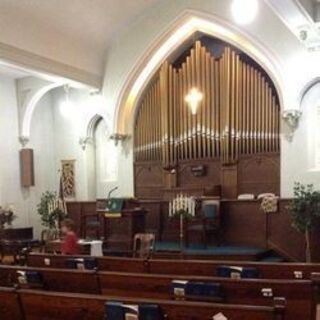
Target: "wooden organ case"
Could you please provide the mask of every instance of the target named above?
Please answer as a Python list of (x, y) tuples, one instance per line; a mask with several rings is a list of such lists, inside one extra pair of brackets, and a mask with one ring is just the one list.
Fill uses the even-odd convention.
[[(238, 194), (271, 192), (279, 194), (280, 182), (280, 145), (279, 141), (280, 113), (279, 100), (274, 85), (264, 70), (244, 53), (219, 40), (203, 37), (174, 62), (165, 61), (146, 89), (139, 103), (134, 127), (135, 183), (135, 196), (142, 199), (169, 199), (175, 194), (179, 192), (195, 195), (204, 195), (216, 186), (221, 186), (223, 198), (235, 198)], [(195, 116), (191, 111), (184, 98), (194, 86), (204, 94)], [(220, 50), (213, 50), (215, 46)]]

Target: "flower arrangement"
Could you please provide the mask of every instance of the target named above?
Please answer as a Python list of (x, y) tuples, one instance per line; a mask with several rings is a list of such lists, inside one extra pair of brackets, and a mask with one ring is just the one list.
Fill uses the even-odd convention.
[(64, 201), (58, 198), (57, 193), (48, 191), (42, 194), (40, 202), (37, 207), (37, 211), (41, 218), (42, 225), (50, 230), (59, 229), (59, 225), (61, 221), (65, 218), (66, 214), (66, 207)]
[(189, 197), (181, 193), (181, 194), (177, 195), (169, 204), (169, 217), (182, 217), (187, 219), (195, 216), (195, 200), (193, 197)]
[(0, 206), (0, 230), (2, 230), (7, 226), (11, 226), (12, 224), (12, 223), (16, 217), (14, 214), (14, 210), (12, 206), (9, 206), (6, 208), (5, 209)]

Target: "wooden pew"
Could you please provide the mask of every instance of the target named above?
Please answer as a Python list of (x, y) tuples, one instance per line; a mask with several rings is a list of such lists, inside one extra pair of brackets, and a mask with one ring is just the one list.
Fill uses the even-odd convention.
[(179, 260), (171, 261), (173, 260), (149, 259), (148, 270), (150, 273), (169, 274), (199, 275), (214, 276), (217, 274), (217, 268), (222, 265), (229, 266), (234, 266), (256, 268), (259, 272), (259, 277), (266, 279), (310, 279), (312, 273), (316, 272), (320, 272), (320, 264), (292, 263), (277, 263), (255, 262), (231, 261), (215, 261), (203, 260), (199, 261), (195, 260)]
[[(99, 293), (124, 297), (156, 298), (165, 299), (172, 299), (171, 290), (171, 284), (172, 280), (182, 280), (212, 282), (217, 282), (222, 285), (225, 296), (224, 302), (228, 303), (261, 305), (270, 306), (272, 297), (277, 296), (284, 296), (287, 300), (287, 315), (286, 319), (306, 317), (310, 319), (316, 307), (313, 301), (313, 286), (311, 280), (268, 280), (264, 279), (237, 280), (220, 278), (193, 276), (164, 275), (110, 272), (100, 272), (96, 275), (94, 271), (67, 270), (63, 269), (25, 268), (8, 266), (0, 266), (0, 285), (7, 286), (13, 285), (18, 283), (17, 276), (17, 270), (28, 271), (37, 271), (42, 274), (44, 282), (44, 289), (52, 291), (83, 293)], [(271, 297), (264, 297), (262, 293), (263, 289), (273, 290)]]
[[(288, 307), (287, 314), (289, 320), (292, 317), (311, 316), (316, 307), (313, 303), (313, 286), (311, 280), (269, 280), (263, 279), (237, 280), (220, 278), (192, 276), (163, 275), (113, 272), (100, 272), (96, 275), (94, 271), (86, 271), (63, 269), (52, 269), (24, 267), (0, 266), (0, 285), (5, 286), (10, 286), (18, 284), (17, 275), (17, 270), (28, 271), (36, 271), (42, 274), (44, 282), (44, 289), (51, 291), (82, 293), (114, 295), (124, 297), (156, 298), (165, 299), (172, 299), (171, 290), (171, 284), (172, 280), (182, 280), (212, 282), (217, 282), (221, 284), (223, 288), (225, 296), (224, 302), (228, 303), (245, 304), (250, 304), (270, 306), (272, 297), (277, 296), (284, 296), (287, 300)], [(269, 297), (264, 297), (262, 293), (262, 289), (271, 289), (273, 294)]]
[(91, 271), (85, 270), (86, 271), (77, 270), (63, 269), (41, 268), (22, 267), (12, 266), (6, 266), (0, 265), (0, 286), (19, 286), (18, 276), (17, 271), (36, 271), (42, 274), (44, 284), (43, 289), (51, 291), (70, 292), (78, 293), (97, 294), (101, 294), (98, 277), (95, 271)]
[[(216, 276), (217, 267), (224, 265), (246, 267), (254, 267), (258, 269), (260, 278), (269, 279), (310, 279), (311, 273), (320, 272), (320, 264), (292, 263), (265, 263), (261, 262), (225, 261), (191, 260), (170, 260), (154, 259), (146, 260), (133, 258), (111, 257), (97, 257), (98, 269), (102, 271), (118, 271), (144, 273), (169, 274), (190, 275)], [(33, 253), (28, 256), (27, 265), (35, 267), (48, 267), (45, 261), (50, 262), (50, 267), (57, 268), (65, 268), (65, 260), (71, 256), (41, 254)]]
[(24, 319), (20, 305), (18, 294), (16, 293), (15, 289), (11, 288), (8, 288), (0, 287), (0, 319), (3, 320), (22, 320)]
[[(109, 257), (98, 257), (97, 260), (98, 266), (98, 270), (111, 271), (119, 271), (128, 272), (126, 271), (141, 273), (148, 272), (148, 261), (143, 259), (135, 258)], [(29, 253), (27, 260), (27, 265), (31, 267), (44, 267), (61, 268), (65, 268), (65, 260), (72, 258), (71, 256), (63, 255), (44, 254), (34, 253)], [(90, 256), (75, 256), (81, 258), (89, 257)]]
[[(273, 297), (278, 296), (285, 297), (287, 302), (287, 307), (285, 319), (291, 320), (298, 319), (314, 319), (316, 304), (313, 299), (314, 288), (311, 280), (290, 280), (256, 279), (246, 279), (238, 280), (222, 278), (205, 277), (197, 276), (188, 276), (166, 275), (125, 273), (107, 272), (98, 272), (101, 289), (102, 293), (106, 295), (129, 296), (144, 298), (172, 299), (171, 288), (171, 284), (172, 280), (182, 280), (220, 283), (223, 289), (224, 294), (224, 298), (223, 302), (234, 304), (247, 304), (271, 306)], [(272, 296), (264, 296), (263, 292), (267, 295), (270, 291)]]
[(270, 307), (252, 306), (229, 305), (200, 302), (170, 301), (166, 300), (127, 298), (112, 296), (105, 296), (44, 292), (33, 290), (19, 290), (19, 294), (25, 315), (25, 320), (41, 320), (45, 319), (56, 320), (66, 319), (71, 320), (94, 320), (103, 319), (104, 315), (104, 306), (106, 301), (119, 301), (130, 304), (155, 304), (159, 305), (170, 320), (199, 320), (212, 319), (213, 316), (221, 312), (229, 319), (236, 320), (283, 320), (284, 311), (283, 299), (276, 299), (274, 305)]

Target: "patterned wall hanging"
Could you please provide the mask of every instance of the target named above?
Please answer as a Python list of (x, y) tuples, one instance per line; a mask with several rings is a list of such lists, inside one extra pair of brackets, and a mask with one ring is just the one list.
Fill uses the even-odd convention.
[(76, 197), (75, 184), (75, 160), (61, 160), (62, 176), (62, 181), (63, 195), (65, 199), (73, 199)]

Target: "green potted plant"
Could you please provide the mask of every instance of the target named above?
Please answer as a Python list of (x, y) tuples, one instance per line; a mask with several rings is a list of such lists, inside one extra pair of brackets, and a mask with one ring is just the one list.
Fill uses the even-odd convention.
[(314, 230), (317, 226), (319, 222), (320, 212), (320, 192), (315, 190), (312, 184), (308, 185), (304, 185), (300, 183), (295, 183), (294, 188), (294, 197), (289, 206), (289, 212), (291, 216), (293, 222), (293, 226), (300, 232), (304, 234), (305, 238), (306, 246), (306, 261), (310, 263), (312, 259), (311, 254), (311, 235)]
[(38, 214), (40, 215), (42, 225), (48, 230), (52, 232), (56, 232), (59, 228), (60, 223), (66, 215), (62, 201), (56, 196), (58, 195), (54, 192), (47, 191), (42, 194), (40, 202), (37, 207)]

